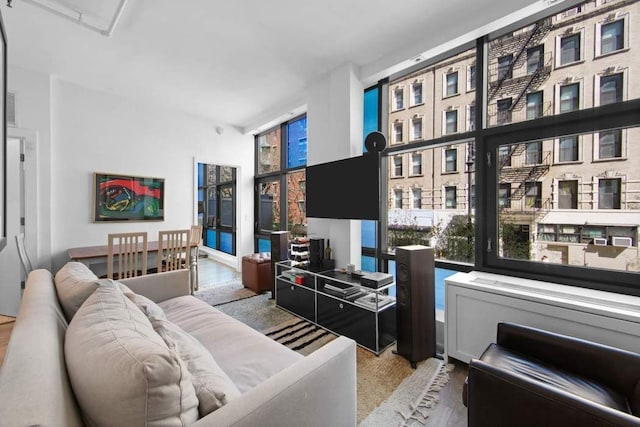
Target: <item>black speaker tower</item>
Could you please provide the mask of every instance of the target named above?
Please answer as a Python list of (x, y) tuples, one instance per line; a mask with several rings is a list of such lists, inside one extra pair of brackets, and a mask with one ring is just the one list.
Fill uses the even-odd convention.
[(433, 248), (417, 245), (396, 248), (396, 279), (397, 293), (396, 316), (397, 353), (410, 361), (411, 365), (415, 370), (417, 362), (436, 356), (435, 300), (434, 268), (435, 268)]

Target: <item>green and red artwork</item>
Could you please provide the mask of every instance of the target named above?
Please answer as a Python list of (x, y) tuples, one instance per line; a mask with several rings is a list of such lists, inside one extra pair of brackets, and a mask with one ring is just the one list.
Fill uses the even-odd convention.
[(94, 221), (158, 221), (164, 219), (164, 179), (94, 173), (94, 189), (95, 193), (94, 216)]

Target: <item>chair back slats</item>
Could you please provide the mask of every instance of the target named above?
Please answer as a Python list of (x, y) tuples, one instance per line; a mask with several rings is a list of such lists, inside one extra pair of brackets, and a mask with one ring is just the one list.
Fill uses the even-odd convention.
[(182, 229), (180, 230), (167, 230), (159, 232), (158, 247), (158, 272), (165, 271), (170, 271), (188, 268), (189, 253), (191, 234), (189, 229)]
[(148, 251), (147, 232), (133, 232), (131, 233), (112, 233), (108, 235), (108, 240), (107, 277), (111, 279), (119, 279), (133, 277), (146, 274), (147, 270), (147, 259)]

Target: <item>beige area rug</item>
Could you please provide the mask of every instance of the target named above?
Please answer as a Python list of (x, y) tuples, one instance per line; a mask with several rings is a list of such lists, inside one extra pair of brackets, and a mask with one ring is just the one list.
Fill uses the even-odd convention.
[[(430, 372), (435, 372), (440, 365), (437, 360), (420, 362), (416, 370), (412, 369), (408, 361), (392, 352), (393, 346), (378, 356), (367, 350), (357, 346), (357, 372), (358, 424), (384, 404), (401, 385), (405, 379), (419, 373), (420, 389), (413, 393), (417, 396), (428, 383)], [(275, 301), (269, 298), (269, 293), (221, 305), (216, 308), (277, 340), (290, 348), (301, 347), (296, 351), (306, 355), (335, 338), (334, 334), (330, 333), (275, 306)], [(416, 398), (410, 394), (406, 401), (397, 404), (398, 410), (408, 411), (409, 406)], [(368, 426), (385, 426), (389, 424), (381, 423)], [(370, 419), (377, 423), (378, 415)], [(396, 409), (389, 409), (393, 414)]]
[(432, 408), (439, 402), (439, 392), (449, 380), (449, 372), (453, 371), (454, 365), (445, 365), (443, 361), (431, 358), (419, 363), (417, 368), (410, 376), (406, 377), (384, 402), (377, 407), (360, 423), (359, 419), (359, 427), (376, 427), (380, 426), (399, 427), (416, 427), (426, 425)]
[(253, 291), (244, 287), (240, 278), (239, 278), (213, 287), (204, 289), (194, 292), (194, 296), (213, 306), (216, 306), (252, 297), (258, 295)]
[(15, 317), (0, 315), (0, 325), (8, 323), (11, 323), (15, 321)]

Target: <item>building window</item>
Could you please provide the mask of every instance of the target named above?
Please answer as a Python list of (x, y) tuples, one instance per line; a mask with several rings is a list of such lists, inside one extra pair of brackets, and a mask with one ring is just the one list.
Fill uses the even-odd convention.
[(529, 93), (526, 96), (526, 112), (527, 120), (535, 119), (543, 116), (543, 94), (542, 90), (537, 92)]
[(447, 186), (449, 187), (445, 187), (445, 208), (448, 209), (456, 209), (457, 205), (457, 198), (456, 194), (457, 190), (455, 186)]
[(412, 163), (412, 175), (422, 175), (422, 154), (420, 153), (414, 153), (411, 155)]
[(394, 192), (394, 207), (398, 209), (402, 209), (403, 207), (403, 193), (402, 189), (395, 189)]
[(507, 145), (501, 145), (498, 149), (498, 153), (499, 165), (502, 167), (507, 167), (511, 166), (511, 146)]
[(497, 124), (505, 124), (511, 122), (511, 114), (512, 98), (502, 99), (497, 101)]
[(445, 134), (457, 133), (458, 128), (458, 110), (445, 111)]
[(471, 208), (475, 209), (476, 203), (476, 187), (474, 183), (471, 187), (471, 191), (470, 198)]
[(412, 191), (412, 207), (415, 209), (421, 209), (422, 207), (422, 192), (420, 188), (413, 188)]
[(534, 73), (539, 69), (543, 68), (544, 54), (544, 45), (541, 45), (527, 49), (527, 74), (530, 75)]
[(600, 27), (600, 54), (606, 54), (620, 50), (624, 48), (624, 18), (610, 23), (604, 24)]
[(404, 93), (403, 88), (396, 88), (394, 91), (394, 110), (400, 110), (404, 108), (404, 103), (403, 105), (404, 99)]
[(470, 65), (468, 68), (468, 74), (467, 91), (471, 91), (476, 89), (476, 65), (474, 64), (475, 65)]
[(397, 156), (393, 157), (393, 177), (402, 177), (403, 175), (403, 157), (400, 155), (401, 156)]
[(421, 140), (422, 138), (422, 118), (414, 118), (412, 121), (412, 134), (413, 140)]
[(236, 223), (235, 219), (236, 207), (236, 179), (237, 171), (235, 167), (198, 163), (198, 223), (203, 226), (203, 242), (206, 246), (235, 256), (237, 247), (236, 236)]
[(399, 143), (403, 142), (403, 123), (401, 122), (396, 122), (398, 123), (394, 123), (394, 141), (395, 143)]
[(423, 83), (421, 82), (416, 82), (412, 84), (413, 100), (413, 105), (418, 105), (423, 103)]
[(567, 136), (559, 138), (558, 149), (558, 158), (559, 162), (569, 162), (578, 161), (578, 136)]
[(621, 179), (599, 179), (599, 209), (621, 209), (621, 194), (620, 190), (621, 186)]
[(542, 183), (538, 182), (525, 182), (525, 204), (526, 208), (534, 208), (538, 209), (541, 208), (541, 187)]
[(476, 127), (475, 126), (475, 105), (470, 105), (468, 109), (468, 131), (474, 131)]
[(568, 112), (575, 111), (579, 109), (579, 83), (567, 84), (569, 85), (560, 86), (560, 91), (559, 95), (560, 101), (560, 105), (559, 112), (562, 113)]
[(293, 168), (302, 166), (306, 166), (307, 158), (307, 119), (306, 116), (290, 122), (286, 125), (287, 145), (287, 168)]
[(457, 170), (457, 149), (455, 148), (451, 148), (449, 149), (445, 149), (445, 172), (456, 172)]
[(257, 137), (258, 163), (257, 173), (261, 174), (280, 171), (281, 153), (280, 147), (281, 142), (280, 127), (277, 128), (260, 135)]
[(618, 129), (599, 133), (598, 144), (598, 159), (609, 159), (622, 157), (622, 131)]
[(561, 38), (560, 43), (561, 54), (560, 59), (560, 65), (564, 65), (579, 61), (581, 60), (580, 51), (581, 53), (581, 34), (575, 34)]
[(535, 142), (527, 143), (526, 148), (525, 165), (536, 165), (542, 163), (542, 142), (539, 141)]
[(512, 77), (512, 68), (513, 54), (509, 54), (498, 58), (498, 80), (511, 79)]
[(604, 105), (613, 103), (622, 102), (623, 98), (623, 73), (614, 74), (600, 77), (600, 105)]
[(577, 204), (578, 197), (578, 180), (569, 180), (567, 181), (558, 181), (558, 191), (559, 195), (558, 202), (559, 209), (578, 209), (578, 202)]
[(453, 72), (446, 75), (446, 88), (445, 90), (446, 96), (452, 96), (458, 94), (458, 72), (456, 71), (457, 72)]
[(508, 209), (511, 207), (511, 183), (500, 183), (499, 185), (498, 198), (499, 208), (503, 208)]

